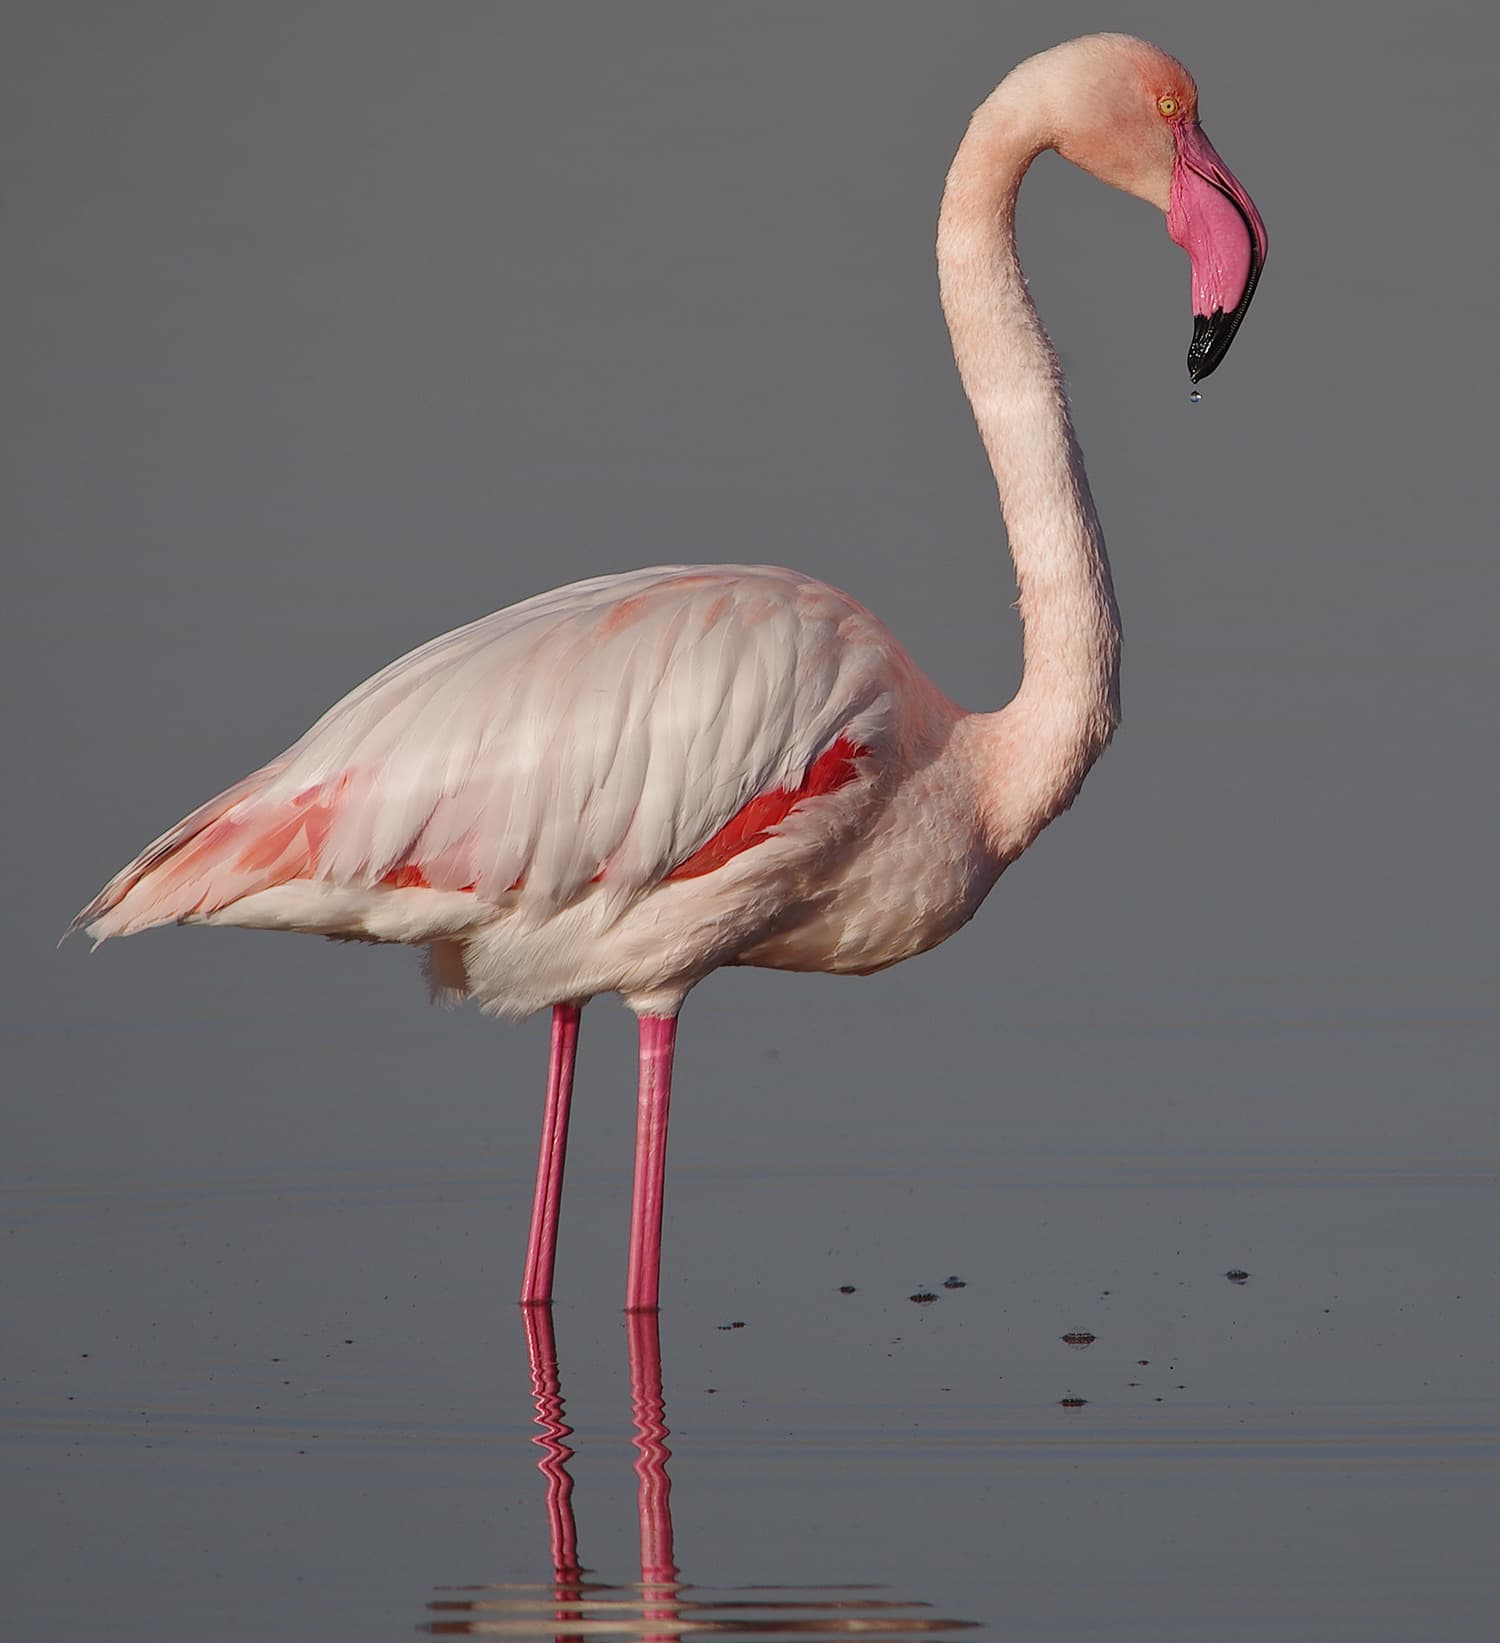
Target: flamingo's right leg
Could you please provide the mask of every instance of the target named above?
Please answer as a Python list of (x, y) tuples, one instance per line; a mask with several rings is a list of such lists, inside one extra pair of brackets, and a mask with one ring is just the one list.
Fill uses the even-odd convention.
[(553, 1008), (547, 1088), (529, 1240), (520, 1299), (522, 1305), (549, 1304), (551, 1300), (575, 1058), (581, 1011), (580, 1005), (562, 1002)]
[(639, 1083), (635, 1161), (626, 1298), (626, 1311), (656, 1310), (659, 1303), (661, 1246), (667, 1134), (677, 1018), (647, 1015), (639, 1020)]

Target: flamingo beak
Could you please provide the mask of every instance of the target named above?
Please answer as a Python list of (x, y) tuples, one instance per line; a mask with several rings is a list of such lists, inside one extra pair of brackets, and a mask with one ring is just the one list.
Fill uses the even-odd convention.
[(1191, 261), (1194, 330), (1187, 356), (1188, 375), (1195, 384), (1210, 374), (1223, 360), (1250, 304), (1266, 257), (1267, 236), (1263, 220), (1247, 192), (1224, 164), (1195, 119), (1181, 119), (1173, 123), (1175, 154), (1168, 215), (1168, 235), (1188, 252)]

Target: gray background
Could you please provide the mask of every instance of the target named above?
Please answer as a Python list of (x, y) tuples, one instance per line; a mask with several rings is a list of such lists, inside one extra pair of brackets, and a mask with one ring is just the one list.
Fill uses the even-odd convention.
[[(1376, 1401), (1414, 1397), (1432, 1338), (1460, 1384), (1494, 1385), (1494, 946), (1493, 101), (1497, 25), (1476, 6), (391, 4), (134, 4), (6, 4), (0, 118), (0, 271), (4, 292), (8, 926), (3, 997), (11, 1064), (1, 1157), (16, 1224), (6, 1310), (29, 1342), (12, 1430), (33, 1443), (16, 1521), (34, 1571), (69, 1570), (85, 1594), (123, 1576), (96, 1548), (135, 1525), (135, 1568), (179, 1552), (136, 1472), (93, 1533), (36, 1509), (62, 1463), (42, 1439), (83, 1353), (117, 1344), (95, 1426), (132, 1457), (152, 1397), (216, 1434), (207, 1380), (335, 1312), (350, 1335), (364, 1305), (425, 1319), (338, 1395), (377, 1426), (524, 1390), (517, 1366), (436, 1391), (428, 1325), (510, 1297), (523, 1245), (545, 1032), (427, 1010), (412, 955), (240, 932), (169, 931), (103, 950), (52, 946), (71, 913), (154, 833), (289, 742), (342, 691), (431, 634), (564, 580), (659, 561), (769, 559), (822, 575), (870, 604), (958, 701), (998, 707), (1019, 676), (1013, 585), (990, 481), (945, 346), (930, 243), (943, 173), (970, 110), (1015, 60), (1075, 32), (1130, 28), (1180, 54), (1200, 79), (1205, 127), (1265, 214), (1272, 250), (1259, 296), (1225, 367), (1187, 402), (1188, 267), (1156, 215), (1044, 155), (1022, 194), (1022, 255), (1068, 376), (1125, 615), (1125, 727), (1075, 807), (1006, 878), (974, 924), (934, 954), (864, 983), (730, 971), (690, 999), (681, 1040), (665, 1279), (670, 1364), (724, 1347), (714, 1323), (748, 1315), (768, 1356), (746, 1375), (787, 1431), (872, 1399), (865, 1372), (754, 1303), (879, 1273), (897, 1298), (962, 1266), (1070, 1297), (1066, 1327), (1114, 1260), (1162, 1278), (1174, 1257), (1373, 1287), (1357, 1360), (1324, 1367)], [(633, 1070), (631, 1021), (606, 1000), (587, 1013), (560, 1295), (594, 1317), (619, 1304)], [(1278, 1409), (1329, 1384), (1280, 1317), (1252, 1360)], [(242, 1583), (293, 1613), (280, 1542)], [(1392, 1547), (1430, 1520), (1412, 1508), (1365, 1538)], [(1376, 1299), (1398, 1266), (1409, 1286), (1387, 1316)], [(1431, 1303), (1398, 1351), (1399, 1310)], [(927, 1408), (916, 1381), (880, 1407)], [(1225, 1361), (1217, 1408), (1245, 1392)]]
[[(1489, 945), (1490, 673), (1497, 576), (1486, 465), (1494, 234), (1482, 129), (1490, 69), (1468, 7), (1367, 14), (1352, 32), (1333, 9), (947, 6), (130, 6), (24, 7), (3, 105), (11, 432), (5, 443), (13, 748), (11, 1006), (38, 1043), (39, 1106), (80, 1098), (79, 1030), (151, 1013), (181, 1058), (237, 1079), (235, 1038), (305, 1026), (356, 1086), (420, 1041), (436, 1084), (483, 1094), (486, 1130), (511, 1124), (491, 1099), (527, 1055), (526, 1038), (425, 1013), (406, 956), (234, 933), (154, 936), (87, 962), (83, 943), (50, 956), (53, 935), (102, 880), (164, 825), (292, 740), (333, 698), (411, 644), (548, 584), (678, 558), (787, 561), (857, 591), (960, 702), (998, 707), (1018, 675), (1012, 585), (987, 474), (945, 349), (929, 244), (942, 174), (969, 110), (1012, 59), (1108, 20), (1152, 33), (1198, 67), (1207, 127), (1269, 217), (1273, 257), (1244, 335), (1196, 409), (1185, 397), (1186, 265), (1150, 212), (1046, 157), (1025, 192), (1022, 233), (1033, 284), (1066, 362), (1126, 616), (1125, 729), (1085, 792), (969, 930), (923, 961), (864, 984), (736, 974), (702, 988), (687, 1018), (687, 1089), (711, 1077), (724, 1034), (814, 1062), (796, 1082), (810, 1103), (830, 1039), (861, 1098), (845, 1121), (904, 1109), (913, 1075), (936, 1088), (981, 1069), (1017, 1086), (1004, 1129), (1036, 1112), (1020, 1090), (1045, 1077), (1048, 1106), (1100, 1098), (1017, 1036), (1044, 1023), (1258, 1016), (1269, 988), (1315, 1019), (1374, 1010), (1338, 1099), (1312, 1104), (1241, 1062), (1174, 1116), (1191, 1137), (1475, 1141), (1490, 1133), (1470, 1080), (1433, 1076), (1422, 1104), (1408, 1098), (1412, 1066), (1378, 1043), (1399, 1006), (1424, 1023), (1461, 1005)], [(1159, 1068), (1120, 1078), (1144, 1134), (1167, 1118)], [(409, 1124), (400, 1088), (363, 1090), (366, 1122)], [(235, 1136), (238, 1105), (220, 1098), (193, 1122)], [(114, 1064), (127, 1088), (164, 1070)], [(68, 1144), (115, 1152), (106, 1130)], [(596, 1009), (589, 1035), (625, 1030)]]

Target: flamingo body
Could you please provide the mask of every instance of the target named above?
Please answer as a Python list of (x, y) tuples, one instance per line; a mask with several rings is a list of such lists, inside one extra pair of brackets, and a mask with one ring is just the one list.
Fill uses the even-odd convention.
[(1260, 215), (1198, 126), (1196, 85), (1179, 62), (1142, 41), (1106, 34), (1067, 43), (1018, 66), (977, 111), (949, 172), (938, 229), (939, 283), (957, 365), (998, 485), (1019, 586), (1026, 661), (1018, 694), (998, 713), (965, 713), (927, 679), (883, 624), (847, 595), (797, 572), (766, 566), (670, 566), (589, 580), (540, 595), (429, 642), (359, 686), (286, 752), (177, 824), (113, 879), (75, 920), (100, 940), (171, 922), (227, 924), (426, 946), (431, 986), (511, 1017), (553, 1006), (552, 1050), (523, 1301), (549, 1300), (580, 1006), (596, 994), (617, 992), (641, 1018), (639, 1097), (627, 1306), (657, 1305), (666, 1132), (677, 1013), (692, 986), (724, 964), (866, 974), (936, 946), (970, 918), (1004, 869), (1073, 798), (1119, 722), (1119, 624), (1108, 562), (1054, 354), (1026, 288), (1014, 240), (1015, 197), (1030, 162), (1049, 146), (1108, 183), (1155, 203), (1192, 261), (1195, 326), (1187, 364), (1195, 382), (1216, 368), (1239, 328), (1266, 256)]
[(725, 963), (866, 973), (935, 945), (972, 914), (1001, 867), (978, 828), (975, 795), (953, 766), (952, 733), (965, 716), (920, 672), (888, 630), (847, 595), (789, 570), (724, 566), (656, 568), (562, 587), (436, 639), (397, 661), (336, 705), (292, 748), (182, 821), (120, 872), (78, 918), (98, 940), (170, 922), (223, 924), (428, 946), (433, 984), (507, 1016), (614, 991), (642, 1014), (672, 1013), (695, 982)]

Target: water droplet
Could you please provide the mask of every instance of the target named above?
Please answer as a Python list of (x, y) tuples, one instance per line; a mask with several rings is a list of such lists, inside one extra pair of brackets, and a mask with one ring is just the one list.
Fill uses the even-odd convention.
[(1200, 403), (1202, 399), (1202, 395), (1199, 390), (1193, 389), (1188, 396), (1191, 403), (1196, 404)]

